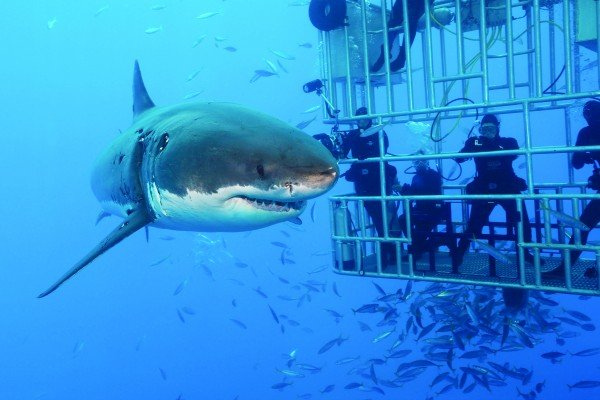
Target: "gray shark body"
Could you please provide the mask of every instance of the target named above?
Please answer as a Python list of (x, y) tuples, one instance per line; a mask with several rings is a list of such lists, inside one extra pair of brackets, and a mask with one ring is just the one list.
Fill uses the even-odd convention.
[(134, 74), (134, 121), (131, 127), (121, 134), (97, 160), (92, 175), (92, 189), (106, 213), (123, 217), (124, 221), (80, 261), (39, 297), (46, 296), (104, 252), (134, 232), (146, 226), (178, 230), (199, 231), (242, 231), (255, 229), (297, 218), (305, 208), (307, 200), (323, 194), (334, 185), (339, 173), (336, 161), (325, 147), (311, 137), (277, 119), (235, 104), (223, 103), (187, 103), (164, 107), (155, 107), (145, 88), (136, 62)]

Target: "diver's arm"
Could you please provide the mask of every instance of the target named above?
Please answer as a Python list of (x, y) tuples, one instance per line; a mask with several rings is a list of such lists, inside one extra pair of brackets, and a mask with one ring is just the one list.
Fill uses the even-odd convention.
[[(460, 153), (468, 153), (473, 152), (474, 148), (473, 144), (475, 139), (471, 136), (465, 143), (463, 147), (459, 152)], [(458, 157), (453, 159), (458, 163), (462, 163), (468, 160), (469, 160), (469, 158)]]
[[(514, 138), (507, 138), (506, 143), (504, 150), (518, 150), (519, 146), (517, 140)], [(518, 156), (519, 155), (509, 155), (511, 156), (506, 156), (512, 161), (517, 160)]]
[[(574, 152), (572, 159), (572, 164), (575, 169), (580, 169), (586, 164), (593, 164), (593, 160), (589, 152)], [(590, 144), (590, 140), (588, 132), (588, 129), (584, 128), (579, 131), (578, 136), (576, 142), (576, 146), (586, 146)]]

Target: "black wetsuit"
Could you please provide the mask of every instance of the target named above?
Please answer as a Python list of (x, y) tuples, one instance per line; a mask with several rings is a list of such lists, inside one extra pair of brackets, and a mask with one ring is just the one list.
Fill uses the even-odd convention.
[[(380, 162), (370, 162), (368, 163), (354, 163), (345, 174), (346, 180), (353, 182), (356, 194), (360, 196), (381, 196), (380, 169)], [(356, 129), (347, 133), (342, 140), (342, 154), (346, 157), (351, 150), (353, 158), (361, 160), (368, 158), (380, 156), (378, 134), (373, 134), (366, 137), (360, 137), (362, 130)], [(384, 236), (383, 217), (381, 201), (364, 201), (365, 208), (369, 216), (372, 220), (377, 232), (380, 237)], [(392, 195), (392, 186), (396, 178), (397, 173), (396, 168), (384, 162), (386, 183), (385, 191), (386, 195)], [(395, 263), (395, 247), (393, 243), (382, 243), (382, 252), (384, 259)], [(386, 150), (389, 142), (387, 136), (384, 131), (384, 142)], [(397, 236), (399, 232), (393, 232), (388, 230), (389, 236)], [(392, 220), (398, 217), (395, 215), (387, 216)]]
[[(483, 157), (475, 157), (476, 171), (476, 178), (466, 186), (467, 194), (519, 194), (528, 187), (526, 182), (515, 174), (511, 163), (518, 157), (515, 155), (504, 155), (506, 156)], [(522, 207), (523, 213), (522, 219), (518, 214), (515, 200), (473, 200), (468, 223), (465, 232), (465, 236), (460, 239), (456, 252), (453, 258), (453, 266), (455, 270), (462, 262), (464, 254), (468, 248), (472, 237), (480, 235), (485, 224), (489, 221), (489, 216), (497, 204), (505, 210), (508, 224), (516, 224), (520, 219), (523, 223), (523, 234), (525, 242), (531, 242), (532, 237), (531, 228), (526, 208)], [(505, 150), (515, 150), (519, 148), (517, 141), (513, 138), (497, 136), (493, 139), (482, 137), (472, 137), (468, 139), (460, 152), (465, 153), (483, 152)], [(532, 256), (529, 252), (525, 252), (526, 261), (532, 261)], [(455, 160), (461, 163), (467, 160), (467, 158), (459, 158)]]
[[(409, 44), (411, 47), (416, 35), (418, 22), (425, 11), (425, 5), (424, 1), (430, 1), (430, 5), (434, 2), (431, 0), (407, 0), (409, 32)], [(402, 0), (396, 0), (392, 7), (390, 18), (388, 22), (388, 48), (391, 53), (394, 41), (399, 35), (399, 30), (389, 31), (393, 28), (402, 26), (404, 19)], [(390, 70), (396, 71), (404, 67), (406, 59), (405, 41), (402, 40), (398, 57), (390, 62)], [(371, 72), (376, 72), (383, 66), (384, 60), (384, 48), (382, 44), (380, 55), (371, 68)]]
[[(422, 254), (430, 249), (432, 242), (428, 240), (431, 232), (436, 225), (440, 222), (442, 215), (442, 202), (434, 200), (416, 200), (411, 202), (411, 210), (410, 215), (411, 219), (412, 241), (411, 251), (415, 259), (418, 259)], [(406, 184), (402, 186), (401, 195), (442, 195), (442, 177), (438, 172), (430, 168), (418, 170), (412, 180), (411, 185)], [(406, 215), (402, 214), (400, 218), (400, 225), (406, 236)]]
[[(580, 221), (587, 225), (591, 231), (600, 221), (600, 199), (593, 199), (587, 204), (580, 217)], [(600, 125), (596, 126), (586, 126), (579, 131), (575, 146), (589, 146), (600, 145)], [(600, 152), (577, 152), (573, 154), (572, 164), (575, 169), (580, 169), (586, 164), (593, 164), (595, 161), (600, 163)], [(571, 266), (575, 263), (581, 254), (581, 250), (570, 251)], [(586, 244), (590, 231), (580, 231), (581, 244)], [(569, 244), (574, 244), (574, 237), (572, 237)]]

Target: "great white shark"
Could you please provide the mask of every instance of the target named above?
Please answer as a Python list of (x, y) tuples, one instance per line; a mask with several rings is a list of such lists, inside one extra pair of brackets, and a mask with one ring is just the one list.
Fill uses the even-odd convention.
[(186, 103), (158, 108), (148, 95), (136, 60), (133, 81), (133, 125), (118, 136), (96, 161), (92, 174), (91, 186), (105, 213), (125, 218), (114, 230), (49, 288), (37, 297), (45, 297), (103, 253), (138, 230), (149, 226), (159, 228), (188, 231), (243, 231), (256, 229), (298, 218), (305, 208), (308, 200), (326, 193), (335, 183), (339, 175), (337, 162), (326, 148), (310, 136), (276, 118), (235, 104), (212, 102)]

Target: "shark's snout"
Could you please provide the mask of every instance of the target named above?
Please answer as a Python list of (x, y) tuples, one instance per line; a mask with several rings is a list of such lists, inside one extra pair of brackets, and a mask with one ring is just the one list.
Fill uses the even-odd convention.
[(339, 169), (336, 163), (335, 165), (328, 168), (320, 172), (316, 177), (318, 185), (325, 191), (328, 191), (336, 182), (339, 175)]

